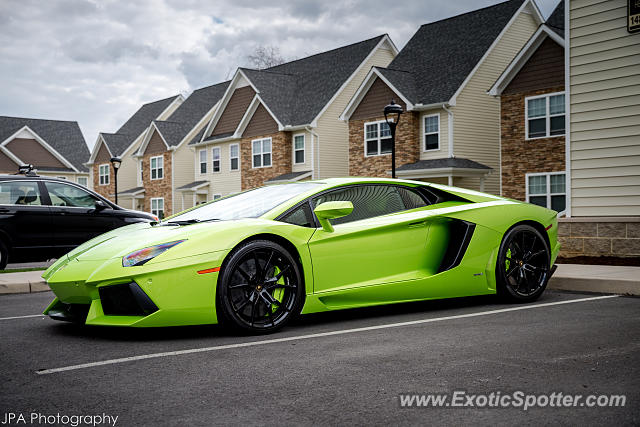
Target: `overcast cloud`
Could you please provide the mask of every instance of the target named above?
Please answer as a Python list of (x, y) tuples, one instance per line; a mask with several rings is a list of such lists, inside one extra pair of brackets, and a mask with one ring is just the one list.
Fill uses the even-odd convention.
[[(144, 103), (181, 93), (186, 96), (195, 89), (222, 81), (230, 77), (238, 66), (247, 65), (246, 57), (258, 45), (276, 45), (285, 58), (298, 58), (387, 33), (400, 50), (421, 24), (497, 3), (493, 0), (421, 0), (398, 3), (383, 1), (346, 0), (341, 2), (218, 0), (209, 2), (198, 0), (146, 0), (126, 1), (104, 0), (0, 0), (0, 115), (78, 121), (89, 146), (93, 146), (98, 132), (113, 132)], [(544, 15), (548, 16), (558, 0), (537, 0)]]

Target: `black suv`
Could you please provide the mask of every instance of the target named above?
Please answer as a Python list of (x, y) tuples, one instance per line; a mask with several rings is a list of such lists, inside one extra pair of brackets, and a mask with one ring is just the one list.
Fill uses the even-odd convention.
[(17, 262), (43, 261), (61, 256), (89, 239), (113, 229), (136, 222), (146, 222), (157, 221), (156, 217), (147, 213), (123, 209), (94, 192), (78, 184), (62, 179), (39, 176), (29, 170), (17, 175), (0, 175), (0, 269), (4, 269), (8, 261)]

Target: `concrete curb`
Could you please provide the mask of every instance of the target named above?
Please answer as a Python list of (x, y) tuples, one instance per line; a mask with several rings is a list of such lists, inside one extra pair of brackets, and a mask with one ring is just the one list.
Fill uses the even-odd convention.
[(6, 273), (0, 274), (0, 294), (8, 294), (31, 293), (49, 291), (51, 290), (41, 276), (45, 270), (41, 271), (32, 271), (26, 272)]
[(574, 291), (618, 294), (640, 296), (640, 267), (616, 266), (590, 265), (566, 264), (558, 264), (558, 268), (556, 272), (549, 282), (548, 287), (550, 289)]
[[(640, 296), (640, 267), (607, 266), (567, 264), (558, 264), (558, 268), (548, 284), (549, 289), (573, 291), (633, 295)], [(50, 291), (49, 287), (41, 277), (43, 271), (32, 271), (28, 272), (8, 273), (0, 274), (0, 294), (7, 294), (30, 293)]]

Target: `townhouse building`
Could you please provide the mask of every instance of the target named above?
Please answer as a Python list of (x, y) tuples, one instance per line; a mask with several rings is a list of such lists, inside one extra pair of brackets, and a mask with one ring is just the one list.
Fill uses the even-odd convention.
[(191, 142), (196, 164), (192, 182), (179, 189), (192, 191), (195, 204), (268, 183), (348, 175), (348, 125), (338, 119), (340, 114), (371, 68), (388, 65), (398, 52), (387, 34), (364, 41), (262, 70), (239, 68), (230, 82), (216, 110), (202, 135)]
[(162, 218), (190, 207), (196, 202), (193, 198), (197, 189), (189, 186), (194, 174), (195, 167), (193, 151), (189, 148), (188, 143), (202, 135), (229, 83), (225, 82), (196, 90), (177, 108), (165, 119), (153, 120), (148, 126), (141, 143), (133, 157), (137, 160), (137, 186), (126, 191), (140, 200), (142, 210), (148, 211)]
[(144, 197), (139, 188), (138, 179), (140, 173), (138, 169), (139, 163), (138, 159), (135, 155), (152, 121), (166, 119), (181, 105), (184, 99), (181, 94), (142, 105), (115, 133), (99, 133), (86, 165), (90, 172), (90, 179), (93, 190), (113, 201), (115, 194), (115, 184), (114, 173), (110, 158), (119, 157), (122, 161), (118, 174), (118, 203), (125, 208), (145, 210)]
[(85, 186), (89, 186), (89, 170), (84, 164), (90, 154), (84, 138), (77, 122), (0, 116), (0, 173), (9, 174), (17, 173), (19, 166), (27, 164), (33, 165), (39, 175), (56, 177), (73, 181)]
[(560, 1), (545, 24), (541, 25), (492, 86), (487, 94), (500, 98), (500, 147), (501, 195), (550, 208), (564, 214), (566, 210), (565, 120), (564, 29), (564, 3)]
[(640, 6), (636, 0), (564, 0), (565, 14), (565, 60), (564, 65), (567, 124), (565, 149), (566, 153), (567, 197), (566, 218), (560, 220), (560, 234), (565, 253), (574, 256), (640, 257)]
[(544, 21), (534, 1), (512, 0), (506, 2), (421, 26), (415, 34), (389, 65), (372, 68), (342, 113), (340, 118), (348, 123), (349, 139), (349, 174), (355, 175), (389, 176), (391, 168), (391, 142), (389, 129), (384, 119), (383, 108), (393, 99), (404, 109), (396, 129), (396, 171), (399, 178), (425, 180), (481, 190), (496, 194), (500, 193), (500, 100), (486, 95), (487, 91)]

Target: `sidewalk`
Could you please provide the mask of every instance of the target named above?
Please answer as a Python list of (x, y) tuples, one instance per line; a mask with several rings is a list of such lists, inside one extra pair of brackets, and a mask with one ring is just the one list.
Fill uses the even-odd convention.
[[(589, 265), (567, 264), (558, 264), (558, 268), (548, 285), (549, 289), (589, 292), (636, 295), (640, 295), (640, 267)], [(6, 273), (0, 274), (0, 294), (25, 293), (47, 291), (51, 290), (41, 277), (43, 271), (28, 271), (30, 272)]]

